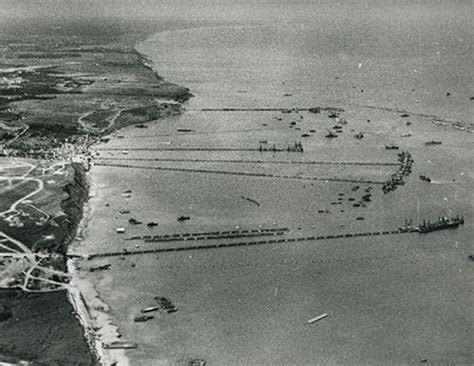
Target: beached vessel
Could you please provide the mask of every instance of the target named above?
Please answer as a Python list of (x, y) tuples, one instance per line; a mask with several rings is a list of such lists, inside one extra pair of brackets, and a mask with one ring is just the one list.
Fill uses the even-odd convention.
[(102, 346), (105, 349), (130, 349), (137, 348), (137, 344), (132, 342), (120, 341), (116, 341), (108, 343), (103, 343)]
[(154, 316), (150, 315), (140, 315), (135, 317), (134, 318), (134, 322), (145, 322), (154, 318)]

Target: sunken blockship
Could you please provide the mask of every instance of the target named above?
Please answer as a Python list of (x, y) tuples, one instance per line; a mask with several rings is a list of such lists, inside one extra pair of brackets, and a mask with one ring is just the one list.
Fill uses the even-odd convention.
[(414, 161), (410, 153), (402, 151), (402, 152), (398, 153), (398, 159), (401, 164), (399, 169), (396, 173), (392, 174), (388, 180), (384, 184), (382, 188), (384, 194), (394, 190), (400, 185), (405, 185), (403, 178), (410, 174), (412, 170), (412, 166)]

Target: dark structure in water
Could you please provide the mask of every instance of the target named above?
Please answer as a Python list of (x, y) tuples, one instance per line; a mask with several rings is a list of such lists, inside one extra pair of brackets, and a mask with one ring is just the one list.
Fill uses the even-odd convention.
[(417, 226), (417, 231), (421, 233), (428, 233), (434, 231), (448, 229), (456, 228), (460, 225), (464, 225), (464, 218), (457, 216), (454, 218), (440, 217), (437, 222), (432, 223), (423, 221), (423, 223)]

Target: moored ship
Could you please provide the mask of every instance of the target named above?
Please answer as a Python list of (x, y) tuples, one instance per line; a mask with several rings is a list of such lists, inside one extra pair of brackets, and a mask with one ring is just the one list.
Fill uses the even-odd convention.
[(456, 228), (460, 225), (464, 225), (464, 218), (457, 216), (454, 218), (440, 217), (437, 222), (432, 223), (423, 221), (423, 223), (417, 226), (417, 231), (421, 233), (428, 233), (434, 231), (447, 229)]

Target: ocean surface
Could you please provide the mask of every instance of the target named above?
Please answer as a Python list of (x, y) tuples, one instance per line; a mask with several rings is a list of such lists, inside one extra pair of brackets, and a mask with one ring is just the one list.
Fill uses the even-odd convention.
[[(319, 12), (317, 6), (298, 6), (296, 13), (270, 10), (267, 17), (261, 6), (250, 21), (204, 22), (200, 27), (160, 32), (138, 46), (138, 50), (148, 56), (157, 72), (167, 80), (188, 87), (195, 96), (186, 105), (185, 114), (148, 124), (147, 130), (130, 127), (114, 133), (109, 143), (96, 146), (96, 162), (133, 165), (138, 168), (96, 166), (91, 169), (92, 191), (90, 217), (83, 240), (72, 249), (81, 255), (171, 245), (124, 240), (132, 236), (225, 230), (287, 227), (291, 237), (396, 229), (406, 218), (435, 220), (440, 216), (462, 214), (467, 221), (460, 229), (433, 233), (357, 238), (108, 258), (79, 262), (83, 278), (93, 283), (101, 300), (109, 306), (110, 322), (118, 327), (123, 339), (137, 341), (138, 349), (126, 352), (131, 365), (181, 365), (194, 358), (206, 360), (207, 365), (292, 365), (415, 364), (426, 358), (430, 364), (471, 364), (472, 275), (473, 199), (474, 138), (469, 133), (433, 123), (433, 115), (444, 120), (472, 122), (472, 31), (463, 6), (424, 7), (415, 14), (398, 10), (391, 18), (380, 9), (354, 12), (350, 5)], [(396, 191), (383, 195), (380, 185), (286, 179), (189, 172), (193, 169), (384, 181), (398, 168), (391, 166), (275, 164), (279, 161), (303, 162), (318, 161), (397, 163), (396, 151), (383, 148), (392, 143), (414, 155), (414, 171)], [(219, 109), (309, 108), (317, 106), (342, 108), (347, 124), (338, 139), (324, 138), (334, 124), (327, 112), (223, 111)], [(283, 147), (302, 140), (305, 153), (238, 151), (166, 151), (161, 148), (256, 148), (261, 145)], [(154, 296), (168, 297), (179, 309), (174, 314), (159, 313), (151, 322), (132, 322), (141, 309), (154, 304)], [(355, 207), (349, 198), (359, 199), (372, 186), (372, 201), (365, 207)], [(158, 221), (158, 228), (128, 224), (129, 217), (145, 222)], [(110, 271), (89, 273), (87, 268), (106, 263), (112, 264)], [(329, 317), (312, 325), (306, 320), (326, 312)], [(420, 173), (433, 178), (431, 185), (418, 181)], [(184, 171), (151, 170), (138, 167), (180, 168)], [(442, 139), (442, 145), (428, 147), (424, 142)], [(177, 222), (178, 215), (190, 215), (190, 221)], [(126, 235), (116, 234), (116, 227), (126, 227)], [(408, 111), (409, 119), (401, 117), (400, 109)], [(365, 135), (361, 141), (353, 137), (359, 131)], [(130, 197), (122, 192), (132, 190)]]

